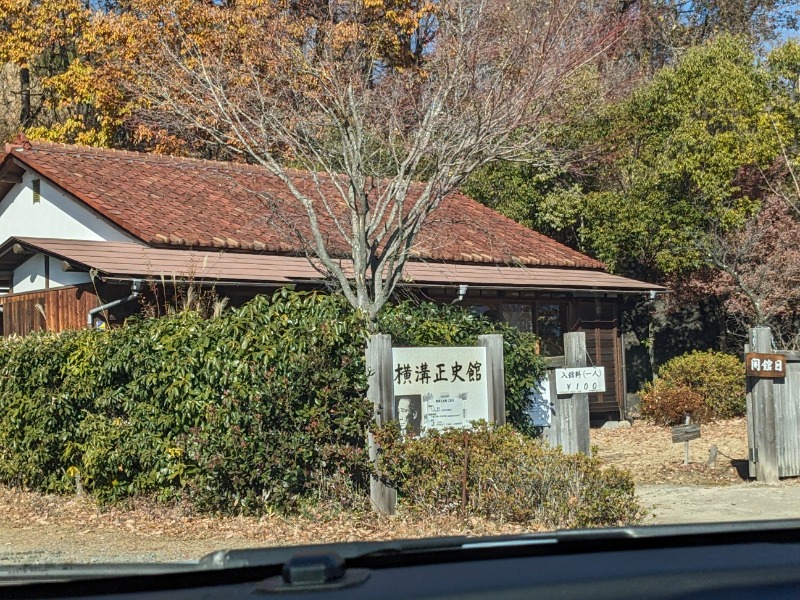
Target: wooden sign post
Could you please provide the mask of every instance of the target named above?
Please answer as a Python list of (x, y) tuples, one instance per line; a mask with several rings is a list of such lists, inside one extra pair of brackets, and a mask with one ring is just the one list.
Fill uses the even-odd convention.
[[(747, 355), (749, 359), (746, 368), (748, 372), (748, 389), (752, 396), (754, 445), (757, 450), (757, 455), (754, 459), (758, 481), (766, 483), (775, 483), (779, 482), (778, 464), (776, 416), (774, 386), (774, 378), (785, 376), (785, 357), (768, 353), (772, 349), (771, 330), (766, 327), (757, 327), (750, 330), (751, 350)], [(780, 364), (776, 365), (776, 357)]]
[[(572, 392), (568, 398), (560, 399), (558, 409), (561, 413), (562, 421), (562, 447), (564, 452), (568, 454), (576, 453), (591, 454), (588, 392), (580, 391), (576, 393)], [(586, 341), (585, 332), (572, 332), (564, 334), (565, 352), (565, 365), (566, 369), (582, 368), (586, 367)]]
[(699, 424), (691, 424), (691, 417), (687, 414), (685, 418), (685, 425), (672, 427), (672, 442), (677, 443), (684, 442), (684, 465), (689, 465), (689, 440), (698, 439), (701, 437), (700, 426)]
[[(373, 335), (367, 343), (366, 358), (368, 373), (368, 387), (367, 396), (373, 403), (375, 424), (379, 426), (386, 424), (392, 417), (391, 411), (393, 394), (392, 351), (392, 341), (390, 335)], [(373, 506), (377, 511), (391, 515), (395, 513), (397, 498), (396, 490), (386, 485), (373, 475), (370, 480), (370, 495)], [(370, 431), (368, 437), (368, 450), (370, 459), (376, 466), (378, 459), (378, 448)]]

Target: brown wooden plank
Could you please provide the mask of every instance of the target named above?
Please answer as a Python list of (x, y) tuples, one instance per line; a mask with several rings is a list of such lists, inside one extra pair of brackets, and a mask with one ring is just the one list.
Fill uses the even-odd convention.
[[(3, 329), (5, 335), (15, 334), (24, 335), (40, 330), (59, 331), (84, 327), (86, 315), (90, 309), (97, 305), (97, 298), (94, 291), (84, 286), (72, 286), (61, 288), (53, 288), (49, 290), (7, 295), (3, 297)], [(42, 307), (44, 314), (36, 308), (37, 303)]]
[(701, 437), (700, 424), (689, 424), (687, 425), (676, 426), (671, 428), (672, 442), (675, 443), (690, 441)]

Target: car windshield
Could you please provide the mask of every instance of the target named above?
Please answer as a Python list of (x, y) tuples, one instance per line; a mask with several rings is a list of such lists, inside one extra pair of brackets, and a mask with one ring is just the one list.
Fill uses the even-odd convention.
[(0, 342), (0, 564), (194, 563), (213, 551), (333, 543), (532, 534), (559, 530), (800, 518), (800, 145), (800, 53), (795, 2), (475, 0), (333, 2), (268, 0), (0, 0)]

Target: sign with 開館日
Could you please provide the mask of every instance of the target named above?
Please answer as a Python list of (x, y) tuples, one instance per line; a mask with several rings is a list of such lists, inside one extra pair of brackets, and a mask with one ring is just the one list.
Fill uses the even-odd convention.
[(751, 353), (745, 355), (746, 376), (765, 378), (781, 378), (786, 376), (786, 357), (780, 354)]
[(758, 352), (748, 352), (745, 356), (745, 373), (750, 377), (786, 377), (786, 357), (781, 354), (765, 354)]
[(556, 391), (557, 395), (584, 393), (596, 393), (605, 392), (606, 388), (605, 381), (605, 372), (604, 367), (576, 367), (559, 369), (555, 369)]

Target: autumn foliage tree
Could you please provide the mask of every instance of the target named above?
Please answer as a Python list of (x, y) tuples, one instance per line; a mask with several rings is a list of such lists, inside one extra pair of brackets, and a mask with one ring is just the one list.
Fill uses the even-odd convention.
[(152, 147), (153, 132), (130, 130), (127, 126), (127, 118), (136, 101), (120, 84), (129, 70), (124, 64), (110, 62), (107, 55), (110, 41), (101, 25), (105, 14), (123, 14), (128, 8), (127, 3), (110, 0), (87, 2), (83, 0), (0, 0), (0, 75), (3, 79), (0, 88), (0, 99), (8, 107), (5, 114), (0, 114), (0, 136), (8, 139), (20, 131), (25, 131), (29, 137), (60, 142), (109, 147)]
[(80, 0), (0, 0), (0, 65), (7, 65), (3, 87), (12, 91), (9, 101), (16, 108), (15, 115), (7, 115), (6, 128), (26, 128), (38, 122), (55, 120), (52, 111), (55, 91), (53, 87), (54, 80), (68, 69), (77, 56), (77, 41), (89, 18), (89, 13)]
[(800, 348), (800, 229), (795, 212), (781, 197), (769, 197), (763, 204), (758, 214), (750, 218), (741, 228), (706, 237), (703, 247), (705, 257), (712, 269), (696, 273), (686, 286), (700, 286), (705, 294), (714, 294), (723, 301), (725, 309), (738, 323), (738, 330), (743, 331), (752, 326), (771, 326), (774, 335), (783, 347)]
[[(445, 197), (456, 189), (473, 170), (493, 160), (522, 158), (544, 145), (543, 135), (556, 117), (554, 103), (568, 78), (582, 66), (609, 51), (629, 17), (614, 4), (574, 0), (450, 0), (442, 2), (370, 0), (363, 3), (285, 3), (260, 0), (243, 0), (227, 6), (189, 0), (135, 0), (124, 14), (107, 14), (102, 27), (118, 43), (109, 55), (135, 67), (126, 82), (139, 101), (138, 125), (170, 134), (195, 149), (212, 148), (215, 155), (262, 165), (282, 183), (302, 208), (303, 223), (288, 224), (319, 268), (336, 281), (351, 304), (372, 323), (401, 277), (404, 262), (411, 257), (422, 225)], [(318, 224), (331, 223), (339, 239), (326, 239)], [(308, 172), (312, 185), (301, 185), (291, 168)], [(348, 248), (344, 255), (333, 251), (339, 245)]]

